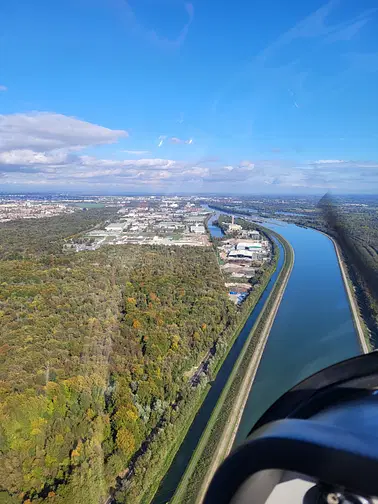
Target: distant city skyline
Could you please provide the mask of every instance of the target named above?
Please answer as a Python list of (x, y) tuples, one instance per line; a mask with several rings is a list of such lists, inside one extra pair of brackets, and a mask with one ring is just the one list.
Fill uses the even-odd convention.
[(203, 2), (180, 0), (69, 0), (59, 3), (42, 0), (13, 2), (5, 0), (0, 23), (3, 47), (0, 75), (0, 192), (63, 192), (99, 195), (134, 194), (219, 194), (226, 195), (323, 194), (327, 191), (343, 194), (376, 193), (378, 188), (378, 11), (375, 0), (316, 0), (283, 2), (272, 0), (252, 2), (245, 0), (234, 6), (224, 0)]

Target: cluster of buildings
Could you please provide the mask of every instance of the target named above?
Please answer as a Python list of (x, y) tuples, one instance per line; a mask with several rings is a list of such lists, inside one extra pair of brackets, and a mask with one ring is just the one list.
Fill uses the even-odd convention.
[(54, 203), (50, 202), (44, 203), (33, 201), (24, 201), (16, 200), (12, 201), (8, 199), (6, 200), (0, 200), (0, 222), (5, 222), (20, 219), (35, 219), (55, 216), (58, 215), (71, 213), (75, 211), (73, 208), (61, 203)]
[(147, 245), (210, 246), (210, 241), (204, 224), (209, 212), (187, 199), (174, 197), (147, 198), (142, 201), (136, 200), (122, 205), (118, 212), (116, 221), (110, 222), (101, 229), (95, 229), (82, 236), (74, 243), (66, 244), (66, 248), (73, 248), (77, 251), (88, 250), (94, 250), (104, 245), (113, 245), (132, 244)]
[[(266, 261), (270, 260), (272, 251), (270, 242), (263, 237), (258, 230), (250, 230), (244, 229), (233, 221), (228, 225), (228, 233), (223, 241), (218, 246), (218, 252), (222, 263), (221, 268), (226, 280), (225, 284), (229, 292), (229, 296), (232, 301), (239, 304), (247, 297), (252, 288), (253, 278), (258, 270)], [(232, 232), (232, 236), (228, 235)]]
[[(119, 209), (116, 218), (100, 227), (91, 230), (66, 242), (64, 248), (76, 251), (95, 250), (104, 245), (119, 245), (126, 244), (206, 247), (211, 245), (206, 224), (211, 211), (201, 198), (194, 196), (190, 197), (168, 196), (124, 196), (71, 198), (64, 194), (53, 197), (37, 197), (33, 200), (24, 195), (13, 198), (0, 196), (0, 222), (21, 219), (33, 219), (71, 213), (94, 207), (112, 206)], [(232, 301), (239, 305), (247, 296), (253, 287), (255, 274), (271, 256), (271, 244), (260, 232), (239, 224), (232, 219), (226, 226), (226, 235), (216, 244), (221, 269), (225, 279), (225, 285)], [(222, 204), (231, 203), (227, 198)]]

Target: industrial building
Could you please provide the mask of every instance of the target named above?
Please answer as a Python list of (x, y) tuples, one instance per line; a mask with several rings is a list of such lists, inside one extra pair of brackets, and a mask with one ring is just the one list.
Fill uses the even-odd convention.
[(122, 232), (125, 227), (126, 227), (126, 223), (121, 223), (112, 223), (105, 227), (106, 231), (111, 232)]
[(190, 231), (193, 233), (200, 234), (204, 234), (205, 232), (205, 227), (201, 224), (197, 224), (193, 226), (190, 226)]
[(229, 232), (240, 231), (242, 230), (242, 226), (240, 225), (231, 223), (231, 224), (228, 225), (228, 230)]
[(261, 251), (249, 250), (243, 249), (241, 250), (231, 250), (228, 255), (229, 260), (230, 259), (243, 259), (256, 260), (260, 260), (261, 258)]
[(240, 234), (241, 237), (244, 238), (249, 238), (256, 241), (260, 241), (261, 240), (261, 236), (258, 230), (242, 230)]
[(231, 232), (238, 231), (238, 232), (242, 230), (242, 226), (234, 223), (235, 219), (233, 215), (232, 217), (232, 220), (230, 224), (228, 224), (228, 231)]
[(248, 250), (261, 251), (262, 249), (262, 245), (260, 242), (250, 241), (243, 241), (236, 244), (236, 250)]
[(156, 225), (157, 229), (158, 228), (169, 230), (183, 229), (186, 227), (180, 222), (168, 221), (164, 221)]

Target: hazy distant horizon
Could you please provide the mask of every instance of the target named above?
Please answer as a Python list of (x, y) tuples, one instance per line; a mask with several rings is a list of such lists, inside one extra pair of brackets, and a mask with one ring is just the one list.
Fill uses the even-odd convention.
[(356, 193), (348, 192), (343, 193), (327, 191), (311, 192), (296, 192), (264, 193), (260, 192), (248, 193), (211, 193), (159, 192), (131, 192), (98, 193), (82, 191), (57, 191), (51, 190), (25, 191), (21, 190), (17, 191), (4, 191), (0, 190), (0, 196), (52, 196), (83, 197), (87, 198), (94, 197), (141, 197), (145, 196), (166, 197), (195, 197), (208, 198), (212, 197), (217, 198), (241, 198), (268, 197), (322, 197), (325, 193), (330, 193), (335, 196), (350, 197), (378, 197), (376, 192), (369, 193), (355, 192)]

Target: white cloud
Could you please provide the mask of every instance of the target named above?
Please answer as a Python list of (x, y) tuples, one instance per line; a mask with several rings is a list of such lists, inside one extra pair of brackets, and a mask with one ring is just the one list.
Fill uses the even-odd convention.
[(8, 90), (7, 86), (3, 85), (0, 85), (0, 92), (4, 92)]
[[(121, 16), (126, 22), (130, 31), (146, 40), (150, 43), (159, 47), (167, 49), (177, 49), (184, 43), (189, 31), (189, 29), (194, 19), (194, 6), (192, 3), (185, 1), (173, 2), (179, 7), (184, 10), (188, 18), (186, 23), (182, 26), (175, 28), (180, 30), (179, 31), (178, 35), (174, 38), (167, 37), (166, 35), (159, 33), (154, 29), (147, 28), (136, 14), (130, 4), (127, 0), (123, 0), (117, 3), (117, 5), (120, 10)], [(159, 9), (159, 15), (173, 20), (173, 18), (171, 9), (164, 14), (163, 3), (159, 2), (157, 6)], [(144, 7), (146, 9), (151, 10), (151, 6), (148, 2)], [(138, 3), (143, 3), (143, 1)]]
[(315, 167), (319, 169), (352, 169), (373, 168), (378, 168), (378, 163), (374, 161), (343, 160), (339, 160), (335, 159), (336, 160), (328, 159), (330, 160), (325, 159), (325, 160), (312, 161), (307, 163), (307, 166), (311, 167)]
[(250, 169), (248, 170), (252, 170), (255, 168), (255, 164), (248, 160), (244, 160), (240, 162), (239, 166), (243, 168)]
[(45, 152), (36, 152), (30, 149), (20, 149), (16, 150), (12, 150), (3, 152), (0, 152), (0, 165), (33, 165), (62, 164), (68, 160), (68, 155), (66, 151), (62, 150), (53, 150), (47, 153)]
[(123, 186), (128, 185), (157, 185), (165, 183), (183, 183), (188, 180), (197, 181), (209, 175), (209, 168), (199, 166), (189, 162), (155, 158), (118, 160), (110, 159), (100, 159), (93, 156), (81, 155), (70, 155), (66, 157), (58, 151), (52, 151), (48, 153), (39, 153), (28, 150), (0, 153), (0, 170), (6, 177), (8, 183), (14, 182), (27, 183), (24, 173), (28, 173), (28, 180), (33, 183), (37, 180), (47, 180), (54, 184), (71, 184), (76, 180), (90, 185), (102, 182), (105, 186), (110, 183), (117, 183)]
[(193, 139), (189, 138), (191, 139), (186, 140), (175, 137), (172, 137), (168, 139), (169, 142), (175, 144), (186, 144), (190, 145), (193, 143)]
[[(122, 151), (131, 156), (127, 159), (111, 159), (82, 154), (79, 150), (91, 146), (113, 143), (129, 134), (123, 130), (114, 130), (59, 114), (35, 113), (26, 114), (0, 115), (0, 175), (3, 187), (7, 184), (22, 185), (68, 187), (78, 184), (82, 187), (118, 187), (124, 189), (146, 188), (150, 187), (170, 190), (200, 187), (207, 187), (209, 191), (221, 186), (222, 190), (232, 187), (241, 191), (266, 184), (279, 187), (328, 188), (355, 188), (360, 185), (368, 185), (371, 191), (378, 182), (378, 163), (374, 161), (360, 161), (324, 158), (305, 162), (299, 166), (295, 161), (278, 159), (253, 160), (245, 159), (225, 165), (218, 158), (209, 157), (192, 161), (147, 157), (148, 151)], [(175, 143), (190, 142), (173, 137)], [(138, 160), (132, 156), (142, 156)]]
[(166, 136), (160, 136), (158, 140), (159, 140), (158, 143), (158, 147), (162, 147), (163, 144), (166, 138)]
[(33, 112), (24, 114), (0, 115), (0, 151), (16, 149), (31, 149), (42, 152), (46, 150), (59, 149), (64, 148), (72, 150), (94, 145), (115, 143), (120, 138), (129, 136), (126, 130), (114, 130), (80, 120), (76, 118), (59, 114), (44, 112)]
[(180, 144), (189, 145), (193, 144), (193, 140), (192, 138), (188, 139), (183, 139), (176, 137), (171, 137), (163, 136), (163, 135), (158, 138), (158, 147), (162, 147), (163, 143), (167, 141), (173, 144), (180, 145)]
[(330, 159), (326, 159), (324, 160), (320, 160), (314, 161), (314, 163), (319, 164), (334, 164), (343, 163), (346, 161), (342, 160), (336, 160)]
[(122, 150), (121, 152), (131, 155), (136, 155), (136, 156), (140, 155), (144, 155), (149, 154), (149, 151), (145, 151), (141, 150), (140, 151), (136, 150)]

